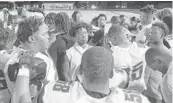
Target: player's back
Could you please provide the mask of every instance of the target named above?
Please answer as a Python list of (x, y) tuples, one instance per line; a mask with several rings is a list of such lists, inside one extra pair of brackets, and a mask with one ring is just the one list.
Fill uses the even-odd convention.
[(49, 83), (45, 86), (44, 90), (45, 91), (41, 93), (43, 93), (40, 100), (41, 100), (40, 103), (151, 103), (147, 100), (148, 99), (139, 93), (126, 90), (124, 90), (117, 88), (111, 88), (109, 94), (104, 96), (100, 98), (99, 99), (94, 97), (87, 94), (83, 87), (81, 83), (77, 82), (71, 83), (59, 81), (55, 82)]

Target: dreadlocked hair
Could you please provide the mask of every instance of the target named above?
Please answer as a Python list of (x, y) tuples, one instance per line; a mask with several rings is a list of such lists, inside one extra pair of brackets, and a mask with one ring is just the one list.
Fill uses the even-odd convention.
[(58, 32), (65, 32), (63, 33), (69, 34), (70, 28), (71, 28), (71, 24), (70, 19), (67, 13), (63, 12), (61, 12), (57, 14), (55, 18), (55, 24), (57, 28)]
[(48, 23), (49, 24), (53, 24), (55, 21), (56, 13), (50, 12), (52, 13), (48, 13), (45, 17), (44, 21)]
[(72, 26), (69, 33), (72, 37), (75, 37), (76, 35), (77, 30), (83, 28), (85, 28), (90, 35), (92, 32), (92, 27), (88, 24), (84, 22), (79, 22), (81, 23), (77, 23)]

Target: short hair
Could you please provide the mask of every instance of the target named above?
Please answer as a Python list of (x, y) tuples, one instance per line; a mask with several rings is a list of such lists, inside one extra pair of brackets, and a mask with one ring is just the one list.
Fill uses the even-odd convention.
[(55, 18), (55, 24), (57, 28), (57, 30), (61, 32), (65, 32), (67, 35), (69, 33), (71, 26), (71, 22), (69, 17), (67, 13), (63, 12), (61, 12), (57, 14)]
[(121, 15), (118, 17), (122, 18), (126, 16), (125, 15)]
[(0, 28), (0, 43), (1, 41), (0, 46), (0, 50), (3, 50), (6, 46), (7, 43), (11, 41), (14, 41), (16, 39), (16, 35), (15, 35), (14, 31), (8, 28)]
[(74, 11), (73, 15), (72, 13), (72, 18), (75, 23), (76, 21), (76, 16), (78, 13), (82, 14), (78, 11)]
[(165, 23), (159, 22), (155, 22), (151, 25), (154, 26), (156, 26), (160, 28), (164, 31), (164, 37), (168, 35), (169, 34), (169, 30), (167, 25)]
[(89, 34), (90, 33), (92, 32), (92, 27), (88, 24), (84, 22), (80, 22), (80, 23), (75, 24), (71, 27), (70, 32), (69, 32), (72, 37), (75, 37), (76, 35), (77, 30), (78, 32), (78, 29), (85, 28)]
[(119, 17), (117, 16), (112, 16), (111, 20), (111, 24), (112, 22), (113, 24), (117, 22), (118, 20), (119, 22)]
[(166, 16), (163, 18), (163, 22), (168, 26), (169, 30), (169, 34), (172, 34), (172, 16)]
[(107, 34), (109, 38), (110, 37), (117, 35), (122, 35), (123, 32), (124, 34), (124, 30), (122, 26), (115, 24), (111, 26)]
[(107, 20), (107, 16), (104, 14), (99, 14), (98, 19), (101, 17), (105, 17), (105, 20)]
[(35, 35), (33, 34), (38, 31), (39, 27), (44, 23), (43, 19), (35, 16), (31, 16), (31, 17), (25, 19), (19, 23), (19, 25), (17, 33), (17, 37), (20, 41), (24, 43), (24, 42), (28, 41), (29, 36)]
[(85, 77), (89, 83), (101, 83), (101, 82), (103, 83), (108, 81), (110, 76), (110, 74), (114, 66), (114, 61), (111, 51), (110, 51), (107, 49), (102, 47), (96, 46), (97, 47), (93, 47), (85, 51), (82, 56), (81, 65), (81, 69), (83, 72)]
[(55, 24), (55, 21), (56, 13), (51, 12), (49, 13), (48, 13), (45, 17), (44, 21), (47, 22), (49, 23), (47, 24), (53, 24), (53, 21)]
[(149, 14), (149, 13), (153, 14), (156, 10), (154, 7), (154, 5), (147, 5), (145, 6), (138, 11), (143, 12)]

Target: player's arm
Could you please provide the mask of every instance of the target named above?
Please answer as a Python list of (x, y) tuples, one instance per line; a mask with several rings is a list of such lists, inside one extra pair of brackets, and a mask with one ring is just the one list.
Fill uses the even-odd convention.
[(31, 98), (29, 88), (29, 73), (30, 73), (28, 68), (23, 66), (23, 67), (19, 69), (18, 75), (14, 86), (14, 91), (12, 95), (12, 101), (10, 102), (15, 103), (32, 103), (31, 100)]
[[(171, 74), (167, 74), (167, 78), (165, 80), (162, 85), (162, 94), (164, 98), (164, 101), (167, 103), (172, 103), (172, 92), (173, 94), (172, 85), (172, 72)], [(171, 69), (172, 69), (172, 68), (171, 67)]]
[(70, 62), (67, 55), (65, 54), (67, 53), (63, 53), (63, 57), (62, 68), (62, 73), (65, 81), (71, 81), (71, 79), (68, 74), (69, 72), (70, 66)]

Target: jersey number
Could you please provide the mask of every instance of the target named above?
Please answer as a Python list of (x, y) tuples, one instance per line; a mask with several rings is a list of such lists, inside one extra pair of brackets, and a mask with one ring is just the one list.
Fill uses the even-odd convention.
[(143, 62), (138, 63), (137, 65), (133, 66), (133, 70), (131, 76), (132, 81), (140, 79), (142, 75), (143, 69)]
[(133, 91), (127, 90), (129, 91), (124, 91), (125, 93), (125, 100), (132, 102), (138, 103), (142, 103), (142, 99), (139, 93), (138, 92), (136, 93)]
[(69, 85), (71, 84), (61, 81), (60, 81), (56, 82), (56, 83), (53, 87), (53, 91), (58, 91), (65, 92), (69, 92), (70, 86)]
[(140, 96), (135, 94), (125, 94), (125, 100), (132, 102), (138, 103), (142, 103), (142, 100)]

